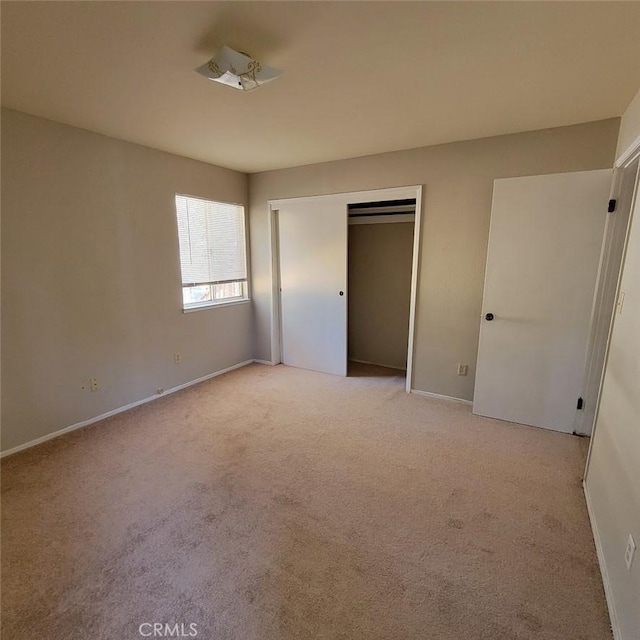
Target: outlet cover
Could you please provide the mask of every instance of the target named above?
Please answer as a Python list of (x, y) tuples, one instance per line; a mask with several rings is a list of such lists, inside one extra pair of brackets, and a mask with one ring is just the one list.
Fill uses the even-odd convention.
[(457, 375), (462, 376), (467, 376), (468, 374), (468, 364), (458, 364)]

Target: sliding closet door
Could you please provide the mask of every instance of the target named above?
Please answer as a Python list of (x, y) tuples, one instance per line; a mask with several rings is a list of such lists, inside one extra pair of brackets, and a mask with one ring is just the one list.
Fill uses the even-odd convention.
[(347, 367), (347, 206), (318, 197), (285, 205), (278, 210), (281, 299), (282, 361), (286, 365), (345, 376)]

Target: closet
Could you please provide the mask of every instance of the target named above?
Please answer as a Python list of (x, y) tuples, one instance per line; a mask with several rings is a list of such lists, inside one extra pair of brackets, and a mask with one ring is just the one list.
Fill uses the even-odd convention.
[(360, 192), (275, 200), (269, 202), (272, 261), (272, 362), (344, 376), (348, 369), (348, 359), (407, 370), (406, 389), (410, 391), (419, 244), (421, 186), (414, 186)]
[(349, 204), (348, 210), (348, 362), (372, 364), (406, 371), (408, 343), (413, 243), (415, 214), (415, 199)]

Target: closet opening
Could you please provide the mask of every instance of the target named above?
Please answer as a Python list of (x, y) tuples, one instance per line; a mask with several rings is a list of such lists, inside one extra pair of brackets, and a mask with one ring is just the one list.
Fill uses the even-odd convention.
[(414, 198), (408, 199), (354, 203), (348, 204), (348, 375), (352, 377), (406, 377), (410, 323), (411, 292), (416, 202)]
[[(349, 376), (349, 357), (360, 362), (352, 364), (351, 375), (357, 375), (358, 368), (382, 366), (402, 380), (407, 394), (412, 391), (415, 322), (420, 246), (422, 185), (415, 185), (375, 190), (269, 200), (269, 228), (271, 252), (271, 364), (282, 364), (339, 376)], [(365, 375), (381, 375), (379, 370), (366, 369)]]

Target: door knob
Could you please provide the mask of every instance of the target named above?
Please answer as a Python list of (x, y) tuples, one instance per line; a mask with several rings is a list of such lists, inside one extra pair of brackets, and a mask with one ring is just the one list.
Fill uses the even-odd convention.
[(339, 295), (342, 296), (344, 295), (344, 291), (339, 291)]
[(493, 313), (487, 313), (485, 316), (485, 320), (490, 321), (494, 320), (494, 316), (495, 317)]

